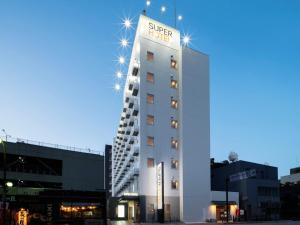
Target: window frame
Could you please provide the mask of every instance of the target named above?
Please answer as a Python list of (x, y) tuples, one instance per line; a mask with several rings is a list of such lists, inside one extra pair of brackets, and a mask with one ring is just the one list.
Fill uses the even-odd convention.
[[(152, 126), (155, 124), (155, 119), (154, 115), (148, 114), (147, 115), (147, 120), (146, 118), (147, 122), (147, 125)], [(151, 121), (150, 120), (152, 119), (152, 123), (150, 123)]]
[[(149, 93), (147, 93), (147, 98), (146, 96), (147, 100), (146, 98), (147, 104), (154, 104), (154, 95)], [(148, 101), (148, 98), (152, 98), (152, 101)]]
[[(147, 136), (147, 146), (152, 147), (154, 147), (155, 144), (154, 140), (155, 141), (153, 136)], [(152, 140), (152, 141), (151, 145), (150, 142), (148, 141)]]
[[(155, 83), (155, 77), (154, 73), (151, 72), (147, 72), (146, 79), (147, 82), (153, 84)], [(151, 77), (153, 79), (147, 79)]]
[(147, 61), (152, 62), (154, 61), (154, 52), (148, 51), (147, 49), (146, 57)]

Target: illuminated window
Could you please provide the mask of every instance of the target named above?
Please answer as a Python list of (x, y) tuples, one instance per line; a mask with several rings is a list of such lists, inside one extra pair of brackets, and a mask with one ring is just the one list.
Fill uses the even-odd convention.
[(147, 124), (150, 125), (154, 125), (154, 116), (152, 115), (147, 115)]
[(147, 51), (147, 60), (149, 61), (153, 61), (154, 59), (154, 53), (153, 52)]
[(178, 127), (178, 121), (173, 119), (172, 117), (171, 120), (171, 127), (177, 129)]
[(179, 165), (179, 161), (177, 160), (171, 159), (171, 168), (174, 169), (178, 169)]
[(149, 168), (153, 168), (154, 166), (154, 159), (152, 158), (148, 158), (147, 161), (147, 167)]
[(173, 57), (172, 55), (171, 57), (171, 61), (170, 62), (171, 68), (176, 69), (177, 69), (177, 62)]
[(179, 187), (179, 182), (177, 180), (173, 179), (171, 181), (171, 189), (176, 189), (176, 191)]
[(153, 148), (154, 144), (154, 137), (148, 136), (147, 139), (147, 144), (148, 146), (152, 146)]
[(171, 85), (170, 83), (171, 88), (173, 88), (177, 89), (178, 88), (178, 84), (177, 80), (173, 79), (173, 77), (171, 77)]
[(147, 82), (152, 83), (154, 83), (154, 74), (150, 72), (147, 72)]
[(178, 149), (178, 144), (179, 146), (178, 141), (179, 140), (175, 140), (172, 136), (171, 141), (171, 148), (176, 149)]
[(178, 107), (178, 101), (174, 99), (173, 98), (172, 96), (171, 99), (171, 107), (175, 109), (179, 108)]
[(125, 206), (123, 205), (118, 205), (117, 210), (118, 219), (119, 218), (124, 218), (125, 216)]
[(150, 94), (147, 94), (147, 103), (150, 104), (154, 104), (154, 95)]

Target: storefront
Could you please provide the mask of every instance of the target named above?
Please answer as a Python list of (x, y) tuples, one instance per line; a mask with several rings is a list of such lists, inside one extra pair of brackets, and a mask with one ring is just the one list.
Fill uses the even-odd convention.
[(106, 224), (106, 192), (85, 192), (81, 191), (45, 190), (38, 193), (38, 195), (24, 195), (11, 196), (6, 212), (6, 221), (10, 221), (11, 224), (22, 225), (45, 225), (60, 224), (69, 225), (97, 224)]

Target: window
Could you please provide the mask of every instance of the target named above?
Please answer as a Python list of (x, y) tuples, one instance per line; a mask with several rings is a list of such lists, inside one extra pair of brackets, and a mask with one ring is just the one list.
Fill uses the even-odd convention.
[(174, 99), (173, 98), (172, 96), (171, 99), (171, 107), (175, 109), (179, 108), (178, 107), (178, 101)]
[(147, 115), (147, 124), (150, 125), (154, 125), (154, 116), (152, 115)]
[(150, 94), (147, 94), (147, 103), (150, 104), (154, 104), (154, 95)]
[(154, 59), (154, 53), (153, 52), (147, 51), (147, 60), (149, 61), (153, 61)]
[(177, 140), (175, 140), (172, 136), (171, 141), (171, 148), (176, 149), (178, 149), (178, 145), (179, 145)]
[(172, 55), (171, 58), (171, 62), (170, 60), (171, 68), (176, 69), (177, 69), (177, 62), (173, 57)]
[(147, 82), (152, 83), (154, 83), (154, 74), (150, 72), (147, 72)]
[(179, 165), (179, 161), (177, 160), (171, 159), (171, 168), (174, 169), (178, 169)]
[(154, 137), (148, 136), (147, 139), (147, 144), (148, 146), (152, 146), (153, 148), (154, 144)]
[(154, 159), (152, 158), (148, 158), (147, 161), (147, 167), (149, 168), (153, 168), (154, 166)]
[(172, 76), (171, 78), (171, 85), (170, 83), (171, 88), (177, 89), (178, 88), (178, 84), (177, 80), (174, 80)]
[(176, 189), (176, 191), (179, 187), (179, 182), (177, 180), (173, 179), (172, 178), (171, 185), (171, 189)]
[(178, 127), (178, 121), (173, 119), (172, 117), (171, 120), (171, 127), (177, 129)]

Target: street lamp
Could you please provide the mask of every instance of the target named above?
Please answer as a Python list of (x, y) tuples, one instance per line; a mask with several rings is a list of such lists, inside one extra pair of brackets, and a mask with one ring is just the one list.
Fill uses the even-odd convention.
[(7, 183), (6, 181), (6, 186), (9, 188), (13, 187), (13, 183), (9, 181)]

